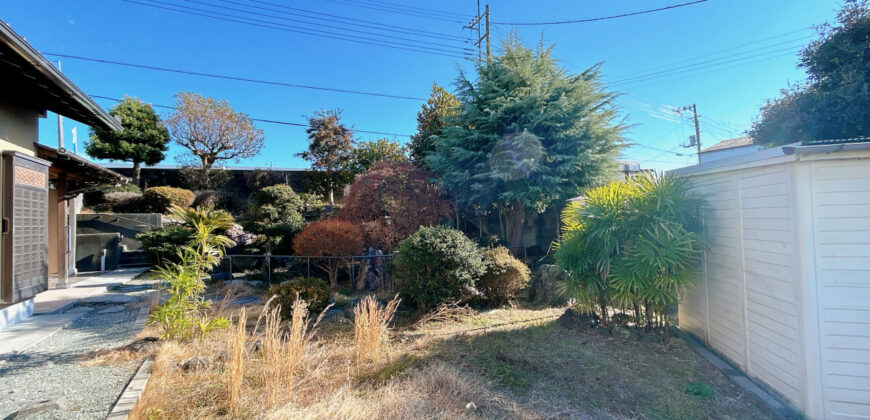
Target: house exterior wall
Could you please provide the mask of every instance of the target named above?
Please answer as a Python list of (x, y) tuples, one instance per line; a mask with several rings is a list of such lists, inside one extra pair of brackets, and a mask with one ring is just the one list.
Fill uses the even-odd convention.
[(870, 418), (870, 151), (772, 157), (768, 154), (758, 162), (735, 160), (731, 165), (688, 171), (697, 189), (708, 196), (704, 217), (706, 241), (703, 274), (697, 286), (683, 295), (679, 310), (680, 327), (699, 337), (755, 379), (767, 385), (811, 418)]

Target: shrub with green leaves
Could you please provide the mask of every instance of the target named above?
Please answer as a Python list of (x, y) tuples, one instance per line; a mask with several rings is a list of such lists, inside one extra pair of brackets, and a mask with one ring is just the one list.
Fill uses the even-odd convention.
[(185, 226), (178, 224), (170, 224), (159, 228), (153, 229), (147, 232), (138, 234), (136, 238), (142, 245), (146, 257), (150, 263), (156, 266), (171, 263), (179, 263), (178, 253), (178, 249), (190, 243), (193, 236), (192, 232)]
[(160, 213), (166, 213), (174, 206), (185, 208), (190, 207), (194, 200), (195, 196), (193, 192), (185, 189), (166, 186), (154, 187), (144, 189), (142, 198), (145, 208), (149, 211)]
[(490, 303), (498, 305), (506, 304), (528, 285), (530, 278), (530, 269), (521, 261), (513, 256), (506, 247), (501, 246), (484, 251), (484, 260), (486, 267), (486, 272), (477, 283), (477, 289), (482, 292)]
[(137, 192), (111, 192), (104, 195), (104, 206), (110, 211), (118, 213), (136, 213), (141, 211), (142, 205), (142, 195)]
[(693, 395), (706, 400), (713, 399), (715, 395), (713, 388), (707, 384), (703, 382), (691, 382), (686, 385), (684, 391), (686, 394)]
[(191, 236), (188, 244), (177, 248), (178, 262), (168, 262), (156, 269), (160, 278), (169, 284), (164, 288), (169, 297), (156, 308), (149, 317), (150, 322), (162, 328), (161, 338), (174, 338), (179, 339), (202, 338), (214, 329), (224, 328), (230, 325), (229, 318), (215, 317), (210, 313), (210, 302), (204, 299), (202, 295), (205, 289), (203, 278), (207, 277), (209, 271), (220, 263), (225, 249), (236, 245), (230, 239), (217, 233), (221, 229), (226, 229), (226, 214), (208, 209), (183, 209), (176, 206), (171, 209), (174, 216), (190, 227)]
[(112, 193), (137, 193), (141, 194), (141, 189), (133, 183), (125, 183), (116, 185), (110, 184), (106, 184), (100, 185), (83, 193), (84, 205), (87, 206), (96, 206), (105, 203), (106, 195)]
[(296, 277), (269, 287), (269, 296), (276, 296), (272, 304), (281, 306), (281, 314), (283, 318), (288, 319), (292, 318), (292, 306), (296, 299), (297, 295), (309, 305), (308, 308), (311, 312), (319, 313), (327, 306), (330, 294), (330, 290), (327, 282), (321, 279), (313, 277)]
[(559, 285), (563, 295), (575, 299), (587, 310), (597, 307), (605, 323), (608, 306), (633, 310), (638, 325), (645, 320), (647, 327), (660, 318), (666, 345), (668, 341), (669, 309), (678, 303), (681, 291), (693, 286), (696, 279), (701, 246), (700, 227), (698, 212), (702, 204), (701, 197), (693, 192), (688, 178), (671, 174), (643, 176), (626, 181), (618, 181), (585, 191), (586, 200), (569, 203), (563, 213), (563, 233), (555, 255), (556, 263), (570, 274), (565, 282)]
[(444, 226), (421, 227), (418, 231), (399, 243), (392, 260), (393, 276), (399, 287), (401, 295), (414, 303), (419, 307), (428, 308), (443, 302), (462, 300), (469, 297), (477, 281), (485, 273), (486, 269), (480, 248), (460, 231)]
[(301, 213), (305, 204), (289, 185), (279, 184), (260, 189), (252, 198), (249, 207), (251, 222), (247, 224), (248, 231), (260, 235), (256, 244), (263, 252), (270, 251), (274, 254), (281, 255), (289, 255), (293, 253), (292, 242), (293, 238), (304, 226), (305, 221)]

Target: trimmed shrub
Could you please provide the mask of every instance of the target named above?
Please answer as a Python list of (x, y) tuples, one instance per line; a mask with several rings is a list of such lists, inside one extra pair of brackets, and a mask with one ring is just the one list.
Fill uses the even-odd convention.
[(280, 184), (263, 188), (256, 192), (251, 199), (249, 206), (251, 222), (246, 225), (250, 231), (259, 235), (256, 245), (264, 252), (271, 250), (274, 255), (289, 255), (293, 253), (292, 241), (294, 236), (302, 229), (305, 221), (300, 212), (305, 204), (289, 185)]
[(486, 272), (477, 283), (477, 289), (483, 293), (488, 301), (497, 305), (501, 305), (516, 297), (518, 293), (528, 285), (530, 277), (530, 269), (521, 261), (513, 256), (507, 248), (501, 246), (484, 251), (484, 259), (486, 267)]
[(167, 213), (172, 206), (175, 205), (184, 208), (190, 207), (193, 202), (195, 197), (193, 192), (185, 189), (165, 186), (153, 187), (145, 189), (142, 196), (143, 202), (146, 210), (159, 213)]
[(109, 184), (105, 184), (98, 186), (93, 189), (83, 193), (84, 201), (84, 205), (89, 206), (104, 204), (106, 199), (106, 195), (110, 193), (123, 192), (141, 193), (140, 188), (134, 184), (130, 183), (126, 183), (124, 184), (115, 185)]
[(188, 229), (181, 225), (175, 224), (171, 224), (147, 232), (138, 234), (135, 238), (141, 243), (147, 259), (151, 263), (156, 266), (165, 264), (169, 262), (179, 263), (179, 259), (177, 253), (179, 248), (189, 244), (193, 237), (193, 235)]
[(445, 226), (422, 227), (415, 233), (399, 243), (392, 260), (393, 276), (398, 284), (401, 295), (415, 303), (418, 307), (427, 308), (432, 307), (440, 303), (459, 300), (469, 297), (478, 279), (485, 274), (486, 268), (481, 251), (474, 242), (459, 231)]
[(135, 192), (111, 192), (104, 195), (104, 206), (110, 211), (120, 213), (136, 213), (141, 211), (142, 207), (142, 194)]
[(307, 303), (309, 311), (318, 313), (322, 311), (328, 304), (330, 293), (329, 287), (325, 281), (321, 279), (312, 277), (296, 277), (269, 287), (269, 296), (277, 296), (272, 302), (273, 305), (281, 304), (281, 314), (284, 319), (291, 319), (293, 309), (292, 307), (297, 295)]

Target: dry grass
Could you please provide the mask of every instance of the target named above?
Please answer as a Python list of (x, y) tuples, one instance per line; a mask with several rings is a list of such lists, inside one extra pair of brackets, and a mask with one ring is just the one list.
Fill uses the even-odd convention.
[(355, 356), (358, 363), (379, 361), (388, 344), (389, 336), (389, 325), (398, 307), (400, 300), (397, 294), (385, 307), (381, 308), (377, 300), (372, 296), (365, 297), (354, 309), (354, 340)]
[(232, 328), (228, 329), (227, 338), (227, 347), (230, 351), (229, 360), (226, 377), (226, 397), (231, 413), (237, 414), (240, 395), (246, 368), (246, 343), (247, 339), (246, 326), (247, 319), (244, 307), (241, 311), (235, 330)]
[[(148, 388), (130, 418), (134, 419), (242, 418), (253, 419), (327, 419), (582, 418), (760, 418), (765, 417), (716, 370), (688, 349), (665, 351), (659, 345), (620, 341), (597, 333), (562, 330), (550, 319), (561, 310), (503, 309), (443, 316), (409, 329), (386, 330), (393, 309), (371, 300), (355, 309), (361, 335), (342, 333), (313, 335), (317, 323), (297, 304), (290, 322), (282, 322), (267, 301), (259, 320), (246, 320), (238, 306), (230, 309), (237, 325), (228, 334), (189, 342), (167, 342), (159, 349)], [(715, 400), (701, 400), (682, 391), (689, 381), (702, 381), (715, 388)], [(184, 371), (178, 366), (195, 356), (212, 360), (207, 368)], [(390, 332), (389, 356), (360, 363), (360, 355), (382, 352)], [(244, 368), (235, 368), (237, 355)], [(367, 350), (361, 350), (361, 342), (368, 343)], [(252, 349), (259, 340), (259, 351)]]

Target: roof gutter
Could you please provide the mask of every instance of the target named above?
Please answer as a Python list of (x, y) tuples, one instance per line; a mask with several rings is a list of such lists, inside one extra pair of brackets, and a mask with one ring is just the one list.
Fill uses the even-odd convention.
[(783, 146), (782, 149), (784, 154), (789, 155), (793, 154), (798, 155), (804, 155), (841, 152), (858, 151), (863, 151), (870, 150), (870, 142), (862, 142), (858, 143), (825, 144), (821, 145), (797, 146)]
[(23, 38), (18, 34), (5, 22), (0, 19), (0, 38), (11, 48), (27, 60), (40, 73), (51, 81), (77, 103), (94, 115), (104, 124), (104, 128), (115, 130), (123, 130), (121, 123), (105, 111), (58, 70)]

